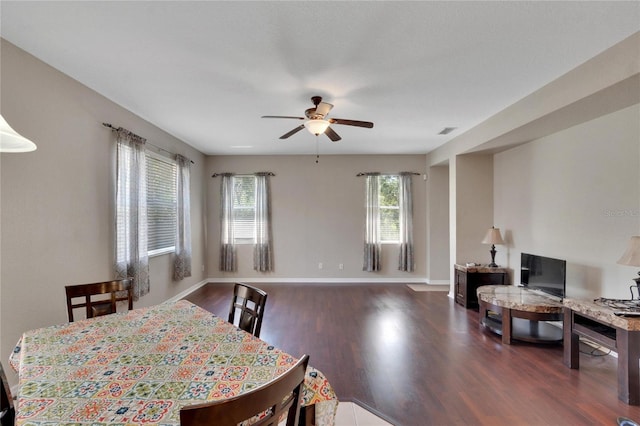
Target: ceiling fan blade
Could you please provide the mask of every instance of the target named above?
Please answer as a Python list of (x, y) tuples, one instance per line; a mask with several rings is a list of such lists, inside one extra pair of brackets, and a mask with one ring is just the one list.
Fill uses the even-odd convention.
[(327, 128), (324, 133), (334, 142), (341, 140), (341, 138), (331, 127), (327, 127)]
[(286, 139), (298, 132), (304, 128), (304, 125), (300, 125), (287, 133), (281, 136), (279, 139)]
[(374, 124), (371, 122), (362, 121), (345, 119), (333, 118), (327, 120), (334, 124), (349, 125), (353, 126), (369, 128), (373, 128)]
[(269, 115), (267, 116), (263, 116), (260, 118), (277, 118), (294, 119), (305, 120), (305, 118), (304, 117), (288, 116), (273, 116)]
[(326, 117), (326, 116), (333, 107), (333, 105), (328, 103), (322, 102), (320, 102), (316, 108), (316, 109), (315, 113), (322, 116), (322, 117)]

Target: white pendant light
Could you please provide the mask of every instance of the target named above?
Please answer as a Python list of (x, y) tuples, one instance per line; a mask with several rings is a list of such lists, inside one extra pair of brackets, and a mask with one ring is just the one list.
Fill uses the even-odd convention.
[(28, 152), (36, 150), (37, 148), (36, 144), (18, 133), (8, 124), (4, 118), (0, 114), (0, 152)]
[(324, 133), (329, 126), (330, 123), (328, 121), (320, 119), (310, 119), (305, 122), (304, 125), (312, 134), (317, 135)]

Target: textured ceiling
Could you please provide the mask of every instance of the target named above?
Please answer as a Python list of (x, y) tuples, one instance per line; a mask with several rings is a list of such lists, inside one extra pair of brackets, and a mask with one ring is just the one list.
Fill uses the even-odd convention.
[[(314, 94), (335, 105), (329, 116), (375, 122), (373, 129), (333, 125), (344, 140), (333, 144), (324, 135), (320, 137), (320, 151), (325, 154), (393, 154), (426, 153), (469, 129), (640, 29), (640, 2), (434, 2), (196, 2), (188, 1), (166, 2), (16, 2), (3, 0), (0, 4), (2, 37), (206, 154), (307, 154), (315, 152), (315, 137), (305, 130), (282, 142), (277, 138), (301, 123), (294, 120), (260, 119), (262, 115), (303, 115)], [(437, 135), (445, 126), (458, 128), (447, 136)]]

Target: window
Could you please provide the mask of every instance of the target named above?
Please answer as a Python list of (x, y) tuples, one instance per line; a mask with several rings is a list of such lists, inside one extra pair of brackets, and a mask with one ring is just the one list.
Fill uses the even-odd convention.
[(176, 200), (177, 194), (176, 188), (177, 168), (175, 161), (147, 152), (146, 156), (147, 170), (147, 192), (148, 252), (149, 256), (175, 251), (177, 204)]
[(380, 241), (383, 243), (398, 243), (400, 239), (400, 225), (399, 220), (400, 216), (399, 199), (399, 176), (395, 175), (384, 175), (378, 177), (379, 181), (379, 191)]
[(234, 234), (236, 243), (253, 243), (255, 239), (255, 213), (256, 199), (255, 195), (256, 181), (255, 176), (233, 176), (233, 185), (234, 191), (233, 196)]

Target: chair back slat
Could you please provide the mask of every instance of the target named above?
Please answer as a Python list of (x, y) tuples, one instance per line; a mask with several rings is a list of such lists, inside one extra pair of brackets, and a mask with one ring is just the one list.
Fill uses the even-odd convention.
[[(267, 297), (267, 293), (260, 289), (244, 283), (236, 283), (234, 287), (234, 292), (231, 302), (228, 321), (233, 324), (237, 325), (241, 329), (250, 333), (259, 338)], [(236, 315), (238, 319), (236, 324)]]
[[(74, 309), (84, 308), (85, 312), (86, 318), (91, 318), (116, 312), (118, 302), (127, 302), (128, 310), (133, 310), (133, 293), (130, 279), (118, 280), (76, 285), (70, 285), (65, 287), (67, 302), (68, 317), (70, 322), (74, 321)], [(81, 299), (82, 301), (74, 301), (74, 299)]]
[(0, 421), (2, 426), (13, 426), (15, 421), (15, 411), (12, 397), (9, 384), (3, 368), (0, 362), (0, 378), (1, 382), (0, 393)]
[(223, 426), (235, 426), (239, 423), (259, 415), (265, 416), (256, 422), (251, 422), (252, 425), (263, 426), (278, 426), (281, 415), (287, 414), (286, 426), (294, 426), (298, 424), (300, 409), (300, 398), (309, 358), (308, 354), (304, 356), (289, 370), (279, 377), (260, 387), (235, 397), (212, 402), (182, 407), (180, 411), (180, 426), (206, 426), (210, 425)]

